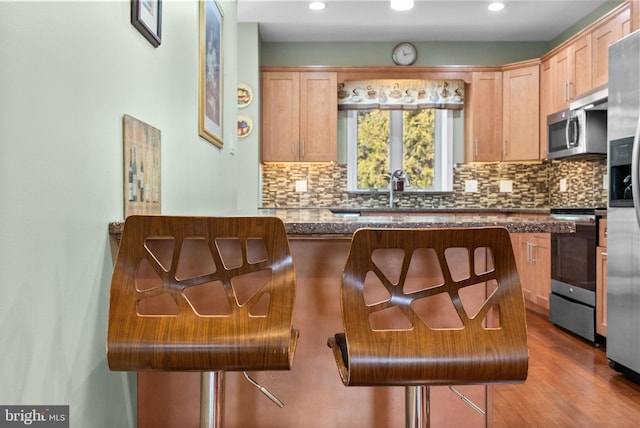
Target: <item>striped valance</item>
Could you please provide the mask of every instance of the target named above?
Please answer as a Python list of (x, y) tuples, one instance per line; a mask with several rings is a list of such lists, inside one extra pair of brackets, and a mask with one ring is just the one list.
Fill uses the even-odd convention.
[(338, 85), (338, 106), (340, 110), (363, 109), (421, 109), (428, 108), (461, 110), (464, 106), (464, 80), (451, 80), (379, 79), (372, 80), (346, 81)]

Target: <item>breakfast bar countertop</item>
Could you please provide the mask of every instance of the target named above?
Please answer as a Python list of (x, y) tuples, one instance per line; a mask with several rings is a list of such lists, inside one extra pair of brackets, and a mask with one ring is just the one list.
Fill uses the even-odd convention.
[[(351, 235), (359, 228), (432, 228), (501, 226), (513, 233), (575, 233), (575, 223), (569, 220), (562, 220), (549, 217), (548, 210), (450, 210), (426, 210), (422, 211), (397, 209), (369, 209), (365, 210), (349, 209), (306, 208), (308, 209), (260, 209), (250, 212), (239, 212), (233, 215), (242, 216), (274, 216), (282, 218), (289, 236)], [(109, 222), (109, 234), (121, 236), (124, 221)]]

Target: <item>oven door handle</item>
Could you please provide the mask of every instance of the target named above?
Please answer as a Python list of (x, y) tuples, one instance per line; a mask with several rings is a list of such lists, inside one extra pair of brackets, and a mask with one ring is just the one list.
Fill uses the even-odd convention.
[(640, 154), (640, 118), (639, 116), (633, 142), (632, 160), (631, 171), (631, 180), (633, 204), (638, 226), (640, 227), (640, 177), (639, 172), (640, 162), (638, 158)]

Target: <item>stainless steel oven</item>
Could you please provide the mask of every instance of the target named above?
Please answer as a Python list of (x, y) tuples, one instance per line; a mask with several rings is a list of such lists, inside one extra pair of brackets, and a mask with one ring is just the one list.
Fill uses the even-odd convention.
[(595, 343), (596, 339), (595, 328), (596, 282), (596, 257), (597, 235), (595, 208), (581, 209), (552, 209), (551, 216), (570, 219), (576, 222), (576, 233), (551, 233), (551, 293), (549, 303), (549, 315), (552, 322), (557, 325)]

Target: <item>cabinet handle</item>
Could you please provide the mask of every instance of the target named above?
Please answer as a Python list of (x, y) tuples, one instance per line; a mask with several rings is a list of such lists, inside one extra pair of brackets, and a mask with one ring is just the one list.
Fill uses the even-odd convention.
[(478, 141), (479, 140), (475, 139), (475, 157), (476, 161), (478, 157)]
[(299, 141), (297, 140), (294, 141), (293, 150), (293, 156), (295, 160), (297, 160), (299, 156)]
[(572, 87), (573, 85), (571, 81), (570, 81), (567, 83), (568, 87), (568, 101), (572, 100), (573, 99), (572, 92)]
[(531, 263), (536, 263), (538, 258), (534, 257), (534, 248), (538, 246), (537, 245), (533, 243), (530, 243), (531, 247)]
[(607, 252), (602, 252), (601, 255), (606, 257), (608, 255)]
[(505, 140), (503, 140), (503, 157), (506, 157), (508, 153), (508, 142), (505, 138)]
[(304, 159), (305, 155), (305, 143), (303, 138), (301, 141), (301, 159)]
[(531, 263), (532, 257), (532, 250), (531, 243), (529, 242), (527, 242), (527, 263)]

